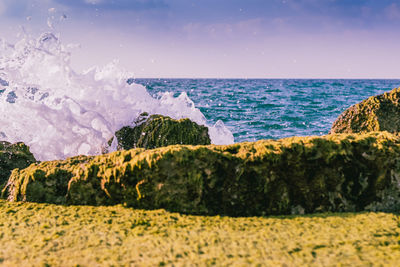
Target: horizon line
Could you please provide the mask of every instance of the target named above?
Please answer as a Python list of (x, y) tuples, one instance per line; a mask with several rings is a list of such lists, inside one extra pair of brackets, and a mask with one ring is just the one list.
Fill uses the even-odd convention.
[(133, 77), (128, 79), (183, 79), (199, 79), (197, 80), (206, 79), (214, 79), (227, 80), (231, 79), (238, 80), (400, 80), (400, 76), (399, 78), (286, 78), (270, 78), (250, 77)]

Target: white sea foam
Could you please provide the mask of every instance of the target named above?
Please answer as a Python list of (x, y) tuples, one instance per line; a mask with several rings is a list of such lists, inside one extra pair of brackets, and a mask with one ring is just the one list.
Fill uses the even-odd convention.
[(133, 83), (129, 84), (125, 81), (133, 75), (121, 69), (115, 61), (103, 67), (94, 67), (82, 73), (75, 72), (70, 66), (70, 53), (54, 33), (44, 33), (37, 39), (24, 35), (18, 43), (10, 44), (3, 40), (0, 41), (0, 139), (12, 142), (21, 141), (29, 145), (36, 158), (42, 160), (62, 159), (71, 156), (82, 154), (92, 155), (100, 154), (102, 149), (117, 130), (124, 126), (132, 124), (140, 113), (161, 114), (177, 119), (182, 118), (189, 118), (197, 123), (208, 127), (212, 143), (217, 144), (226, 144), (233, 143), (233, 135), (220, 120), (213, 126), (206, 125), (206, 119), (186, 93), (181, 93), (178, 97), (174, 97), (172, 93), (163, 93), (160, 98), (154, 98), (149, 94), (144, 86)]

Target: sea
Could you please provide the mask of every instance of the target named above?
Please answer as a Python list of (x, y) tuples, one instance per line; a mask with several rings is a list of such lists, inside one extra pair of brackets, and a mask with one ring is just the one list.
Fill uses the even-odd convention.
[(400, 86), (400, 80), (288, 79), (141, 79), (119, 65), (117, 60), (103, 66), (95, 66), (84, 71), (77, 71), (72, 67), (71, 58), (72, 52), (60, 40), (59, 35), (47, 31), (38, 36), (24, 35), (15, 43), (9, 43), (5, 40), (0, 40), (0, 141), (25, 142), (38, 160), (62, 159), (80, 154), (97, 155), (106, 149), (111, 152), (116, 149), (115, 139), (111, 146), (107, 143), (122, 126), (134, 126), (139, 115), (143, 112), (151, 114), (161, 114), (175, 119), (188, 118), (197, 123), (208, 127), (211, 142), (218, 145), (265, 139), (277, 139), (292, 136), (324, 135), (328, 133), (334, 120), (348, 107), (371, 96), (376, 95)]
[(350, 79), (135, 79), (135, 82), (144, 85), (151, 94), (155, 97), (165, 92), (172, 92), (177, 96), (184, 91), (205, 116), (210, 123), (221, 120), (233, 134), (235, 142), (254, 141), (262, 139), (277, 139), (294, 136), (326, 135), (337, 117), (347, 108), (363, 100), (400, 86), (400, 80)]

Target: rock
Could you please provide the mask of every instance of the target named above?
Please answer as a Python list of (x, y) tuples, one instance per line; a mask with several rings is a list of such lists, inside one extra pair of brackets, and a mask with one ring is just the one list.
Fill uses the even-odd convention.
[[(195, 145), (206, 145), (210, 144), (210, 140), (207, 127), (198, 125), (198, 124), (187, 119), (176, 120), (166, 116), (158, 115), (154, 115), (148, 116), (148, 113), (143, 113), (136, 122), (136, 127), (130, 127), (127, 126), (122, 128), (115, 133), (118, 141), (118, 150), (122, 149), (127, 150), (133, 148), (143, 148), (150, 149), (178, 144)], [(112, 140), (108, 143), (111, 144)]]
[(18, 143), (12, 144), (8, 142), (4, 141), (0, 141), (0, 185), (4, 185), (7, 181), (13, 169), (17, 168), (21, 169), (25, 168), (36, 161), (33, 155), (29, 150), (29, 147), (22, 143)]
[(370, 210), (400, 211), (400, 141), (396, 136), (386, 132), (373, 132), (366, 134), (339, 134), (320, 137), (296, 137), (279, 140), (266, 140), (222, 146), (192, 146), (178, 145), (148, 150), (139, 148), (126, 151), (119, 151), (104, 155), (91, 157), (81, 156), (61, 161), (44, 162), (39, 164), (33, 164), (24, 170), (14, 170), (2, 194), (12, 201), (26, 201), (81, 205), (104, 205), (123, 204), (130, 207), (152, 209), (164, 208), (170, 211), (207, 215), (254, 216), (280, 214), (296, 214), (322, 212), (336, 212)]
[(352, 106), (341, 114), (333, 124), (330, 133), (362, 133), (374, 131), (387, 131), (392, 133), (396, 133), (400, 132), (400, 87), (380, 95), (371, 97), (357, 104)]

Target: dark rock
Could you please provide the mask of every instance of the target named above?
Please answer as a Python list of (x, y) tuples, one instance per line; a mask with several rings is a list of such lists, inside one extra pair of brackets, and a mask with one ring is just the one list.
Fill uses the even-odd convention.
[[(135, 123), (136, 127), (131, 127), (127, 126), (122, 128), (115, 133), (118, 141), (118, 150), (122, 149), (127, 150), (133, 148), (143, 148), (150, 149), (178, 144), (195, 145), (206, 145), (210, 144), (210, 139), (208, 133), (208, 128), (204, 126), (201, 126), (187, 119), (176, 120), (166, 116), (158, 115), (154, 115), (148, 116), (148, 113), (143, 113)], [(112, 140), (108, 143), (111, 144)]]
[(374, 131), (387, 131), (392, 133), (396, 133), (400, 132), (400, 88), (396, 88), (391, 91), (380, 95), (371, 97), (357, 104), (352, 106), (341, 114), (333, 124), (330, 133), (362, 133)]
[(8, 179), (13, 169), (17, 168), (21, 169), (25, 168), (36, 161), (33, 155), (29, 150), (29, 147), (22, 143), (17, 143), (13, 144), (4, 141), (0, 141), (0, 185), (4, 185), (4, 184)]
[(222, 146), (190, 146), (176, 145), (151, 150), (135, 149), (91, 157), (80, 156), (62, 161), (45, 162), (32, 165), (26, 169), (14, 171), (3, 191), (10, 201), (25, 201), (83, 205), (102, 205), (123, 204), (134, 208), (161, 209), (186, 213), (211, 215), (250, 216), (281, 214), (296, 214), (322, 212), (336, 212), (370, 210), (383, 211), (400, 211), (400, 141), (397, 136), (384, 132), (374, 132), (366, 134), (339, 134), (320, 137), (296, 137), (279, 140), (267, 140)]

